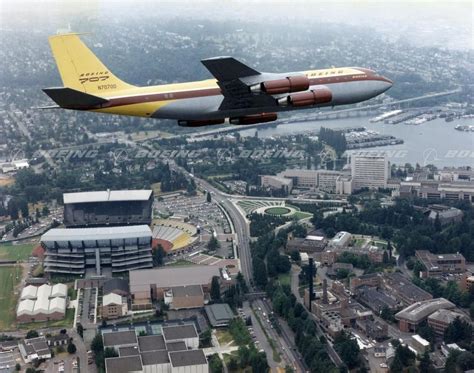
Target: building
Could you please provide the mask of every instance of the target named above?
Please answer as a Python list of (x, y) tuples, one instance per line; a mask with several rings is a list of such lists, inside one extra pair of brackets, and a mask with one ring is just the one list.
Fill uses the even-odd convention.
[(29, 164), (27, 159), (20, 159), (18, 160), (13, 160), (9, 162), (0, 163), (0, 169), (2, 173), (6, 173), (15, 172), (19, 170), (24, 169), (29, 167)]
[(313, 235), (308, 235), (304, 238), (300, 238), (291, 236), (290, 235), (287, 241), (286, 248), (286, 252), (290, 253), (294, 251), (310, 253), (319, 252), (323, 251), (327, 244), (327, 240), (323, 236)]
[(406, 305), (410, 305), (416, 302), (421, 301), (427, 301), (433, 298), (431, 294), (417, 286), (412, 283), (410, 279), (398, 272), (390, 273), (382, 275), (382, 280), (381, 287), (385, 292), (390, 294), (398, 301)]
[(293, 185), (299, 188), (318, 188), (318, 173), (316, 170), (294, 169), (288, 169), (283, 171), (278, 174), (279, 177), (291, 179), (293, 181)]
[(96, 228), (70, 228), (62, 229), (58, 228), (47, 231), (41, 238), (41, 244), (45, 251), (45, 259), (44, 264), (46, 273), (55, 274), (66, 274), (85, 275), (87, 272), (102, 275), (104, 270), (111, 274), (125, 272), (136, 269), (152, 267), (152, 232), (146, 224), (133, 226)]
[(447, 309), (439, 309), (428, 317), (428, 324), (435, 332), (439, 336), (443, 336), (444, 332), (451, 323), (457, 318), (459, 318), (467, 322), (470, 322), (468, 318), (463, 314)]
[(50, 359), (52, 357), (50, 349), (44, 336), (34, 338), (26, 339), (18, 344), (19, 350), (23, 360), (26, 363), (30, 363), (36, 360)]
[(336, 194), (347, 195), (351, 195), (353, 191), (353, 187), (352, 176), (342, 175), (336, 179)]
[(200, 285), (204, 294), (209, 294), (213, 276), (221, 277), (220, 269), (216, 266), (193, 265), (189, 266), (148, 269), (144, 270), (130, 271), (129, 279), (130, 285), (130, 291), (132, 299), (132, 310), (151, 309), (152, 301), (164, 299), (165, 293), (175, 287), (185, 286)]
[(24, 323), (45, 321), (60, 320), (65, 317), (66, 309), (67, 287), (65, 284), (56, 284), (52, 286), (45, 284), (38, 287), (30, 285), (23, 288), (17, 310), (17, 321), (20, 323)]
[(473, 203), (474, 201), (474, 183), (472, 180), (468, 180), (448, 182), (444, 182), (432, 180), (423, 180), (419, 181), (402, 181), (400, 184), (400, 197), (405, 198), (410, 198), (415, 197), (419, 198), (437, 200), (441, 199), (454, 200), (464, 200)]
[(51, 335), (47, 337), (47, 342), (48, 346), (53, 347), (60, 346), (64, 346), (68, 344), (71, 339), (69, 335), (66, 333), (58, 333), (60, 334)]
[(443, 298), (437, 298), (435, 299), (421, 301), (414, 303), (397, 313), (395, 316), (399, 323), (399, 329), (404, 332), (416, 332), (418, 325), (422, 322), (426, 320), (432, 314), (436, 311), (442, 309), (451, 309), (456, 308), (454, 304)]
[(103, 296), (102, 307), (102, 318), (106, 320), (118, 318), (126, 315), (128, 311), (127, 302), (120, 294), (110, 293)]
[(337, 277), (339, 273), (339, 271), (343, 271), (343, 272), (347, 271), (349, 273), (353, 271), (353, 265), (350, 263), (341, 263), (337, 262), (332, 264), (330, 268), (327, 269), (326, 275), (330, 277)]
[[(186, 372), (199, 373), (208, 373), (209, 369), (206, 357), (202, 349), (196, 349), (199, 343), (199, 339), (194, 324), (187, 324), (185, 325), (162, 327), (162, 335), (141, 336), (137, 337), (134, 331), (103, 333), (104, 343), (104, 348), (113, 347), (120, 356), (117, 357), (105, 359), (106, 373), (153, 373), (157, 372), (178, 373)], [(119, 345), (113, 341), (119, 341)]]
[(285, 192), (286, 193), (291, 193), (293, 187), (293, 183), (292, 179), (277, 176), (269, 175), (261, 175), (261, 186), (275, 190), (281, 190)]
[(205, 311), (210, 323), (212, 327), (223, 327), (228, 326), (231, 320), (235, 318), (235, 316), (231, 309), (229, 305), (225, 303), (219, 304), (205, 305)]
[(381, 284), (381, 276), (377, 273), (369, 273), (371, 274), (367, 274), (356, 277), (351, 277), (349, 281), (349, 286), (350, 290), (354, 293), (358, 287), (364, 286), (375, 287), (379, 287)]
[(417, 250), (415, 253), (416, 257), (424, 266), (427, 269), (421, 273), (421, 278), (437, 277), (446, 274), (453, 274), (464, 273), (466, 270), (466, 263), (465, 259), (463, 255), (459, 253), (451, 254), (433, 254), (428, 251), (424, 250)]
[(422, 356), (425, 352), (430, 351), (430, 343), (419, 335), (415, 333), (411, 338), (412, 345), (414, 350), (416, 351), (417, 355)]
[(119, 278), (113, 278), (105, 281), (102, 285), (102, 289), (103, 295), (106, 295), (111, 293), (118, 294), (126, 298), (129, 294), (129, 285), (127, 280)]
[(332, 193), (336, 193), (336, 184), (338, 179), (341, 175), (341, 172), (337, 171), (329, 170), (317, 170), (318, 180), (318, 189), (325, 192)]
[(356, 326), (370, 339), (379, 341), (387, 338), (388, 334), (388, 327), (387, 323), (375, 320), (369, 319), (358, 319), (356, 322)]
[(399, 303), (395, 300), (389, 296), (373, 287), (370, 287), (365, 285), (357, 288), (356, 293), (358, 300), (367, 306), (371, 309), (378, 315), (384, 309), (394, 310), (399, 308)]
[(152, 218), (153, 190), (126, 190), (112, 191), (108, 190), (106, 191), (99, 191), (72, 193), (66, 193), (63, 195), (64, 205), (64, 225), (69, 228), (76, 227), (119, 226), (136, 225), (150, 225)]
[(204, 306), (204, 293), (201, 285), (190, 285), (186, 286), (178, 286), (170, 288), (169, 290), (165, 292), (164, 297), (165, 304), (169, 305), (170, 309), (184, 309), (199, 308)]
[(341, 231), (342, 232), (338, 232), (330, 242), (330, 245), (337, 248), (344, 248), (348, 246), (351, 242), (352, 238), (351, 234), (347, 232)]
[(462, 210), (452, 207), (441, 205), (431, 205), (430, 208), (428, 218), (432, 223), (435, 223), (437, 219), (442, 226), (447, 224), (461, 222), (463, 218), (464, 214), (463, 214)]
[(387, 182), (390, 174), (389, 171), (389, 165), (388, 160), (385, 154), (365, 154), (353, 154), (351, 157), (351, 172), (353, 187), (354, 190), (358, 190), (364, 188), (375, 189), (387, 187)]

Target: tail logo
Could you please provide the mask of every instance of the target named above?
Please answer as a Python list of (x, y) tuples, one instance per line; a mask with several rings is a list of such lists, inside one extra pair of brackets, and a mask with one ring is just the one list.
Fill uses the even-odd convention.
[(83, 84), (87, 82), (101, 82), (106, 80), (109, 79), (108, 71), (101, 71), (103, 72), (84, 73), (80, 75), (79, 80), (81, 84)]

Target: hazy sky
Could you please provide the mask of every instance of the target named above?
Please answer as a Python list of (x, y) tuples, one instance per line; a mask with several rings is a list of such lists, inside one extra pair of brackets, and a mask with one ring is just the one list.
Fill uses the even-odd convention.
[(363, 1), (357, 0), (335, 1), (300, 0), (287, 1), (269, 0), (252, 1), (226, 0), (196, 0), (160, 1), (129, 0), (123, 1), (109, 0), (0, 0), (0, 28), (24, 27), (25, 20), (34, 28), (52, 24), (62, 28), (79, 16), (84, 15), (100, 20), (101, 27), (106, 27), (107, 21), (110, 17), (127, 19), (133, 17), (147, 19), (161, 17), (211, 19), (225, 20), (229, 19), (261, 22), (263, 27), (267, 21), (280, 21), (283, 29), (285, 23), (312, 24), (320, 22), (329, 22), (370, 27), (392, 38), (402, 37), (417, 45), (434, 45), (458, 49), (473, 48), (473, 10), (472, 1), (431, 1), (427, 0), (411, 1), (407, 0), (397, 1)]

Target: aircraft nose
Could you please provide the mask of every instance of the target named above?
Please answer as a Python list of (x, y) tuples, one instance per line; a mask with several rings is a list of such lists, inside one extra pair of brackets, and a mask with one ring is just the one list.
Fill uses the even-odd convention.
[(380, 84), (381, 86), (381, 92), (379, 93), (382, 93), (386, 91), (392, 87), (393, 85), (393, 81), (383, 76), (382, 77)]

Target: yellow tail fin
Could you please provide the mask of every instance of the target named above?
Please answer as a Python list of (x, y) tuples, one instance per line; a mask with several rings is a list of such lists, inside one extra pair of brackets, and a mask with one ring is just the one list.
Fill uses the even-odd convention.
[(101, 93), (103, 96), (116, 91), (134, 88), (134, 86), (127, 84), (115, 76), (94, 54), (80, 39), (78, 34), (63, 34), (49, 37), (49, 42), (61, 76), (64, 86), (87, 93)]

